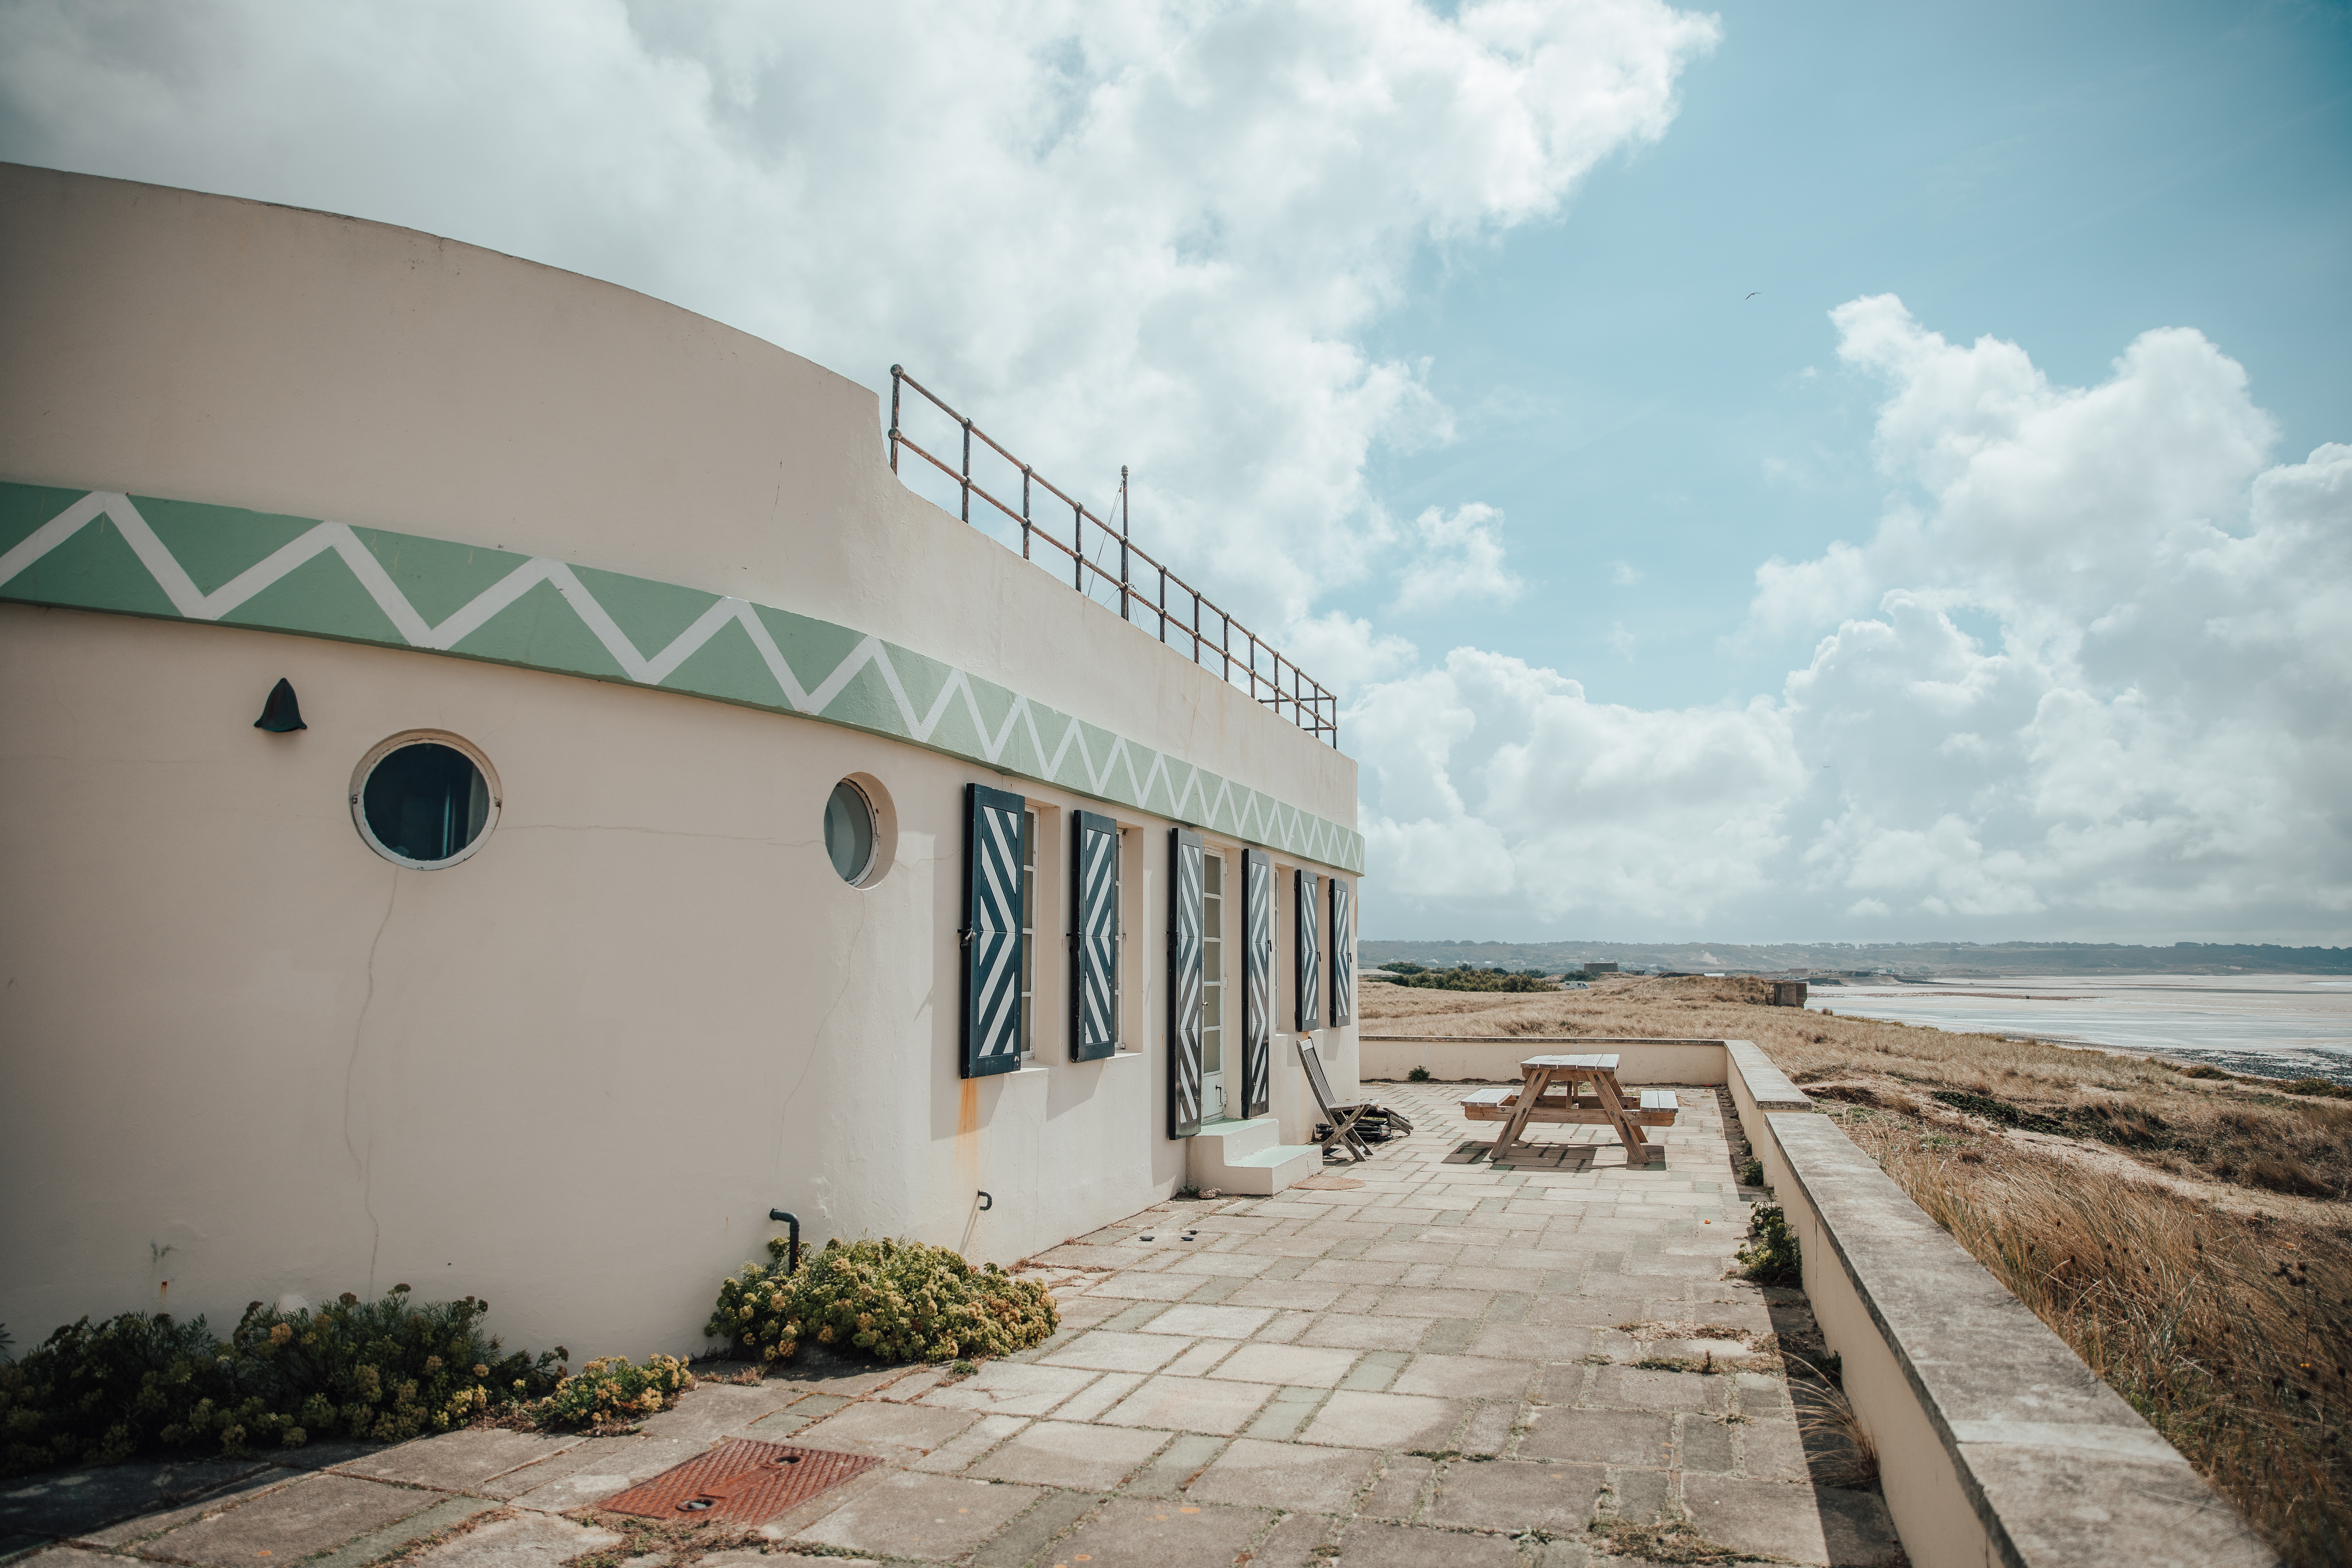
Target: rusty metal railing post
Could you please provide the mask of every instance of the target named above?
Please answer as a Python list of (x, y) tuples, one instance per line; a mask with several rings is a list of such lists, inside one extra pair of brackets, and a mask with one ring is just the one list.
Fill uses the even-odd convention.
[(902, 366), (894, 363), (891, 369), (891, 398), (889, 436), (890, 448), (890, 468), (895, 475), (898, 470), (898, 449), (900, 438), (900, 392), (904, 374)]
[(1122, 465), (1119, 500), (1121, 518), (1119, 532), (1119, 592), (1122, 620), (1131, 619), (1129, 613), (1129, 469), (1127, 465)]
[(1032, 475), (1030, 466), (1024, 463), (1023, 467), (1022, 517), (1022, 551), (1024, 560), (1031, 559), (1031, 480)]
[(962, 434), (961, 497), (961, 520), (969, 525), (970, 516), (972, 422), (968, 416), (961, 419)]
[(1085, 554), (1083, 530), (1085, 516), (1083, 510), (1073, 503), (1074, 510), (1073, 531), (1074, 587), (1082, 594), (1086, 592), (1085, 574), (1087, 563)]

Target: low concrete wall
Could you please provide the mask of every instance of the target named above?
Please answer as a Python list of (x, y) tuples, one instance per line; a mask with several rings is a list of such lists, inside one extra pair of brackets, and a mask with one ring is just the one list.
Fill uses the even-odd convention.
[(1363, 1079), (1404, 1079), (1414, 1067), (1426, 1067), (1433, 1079), (1444, 1081), (1517, 1080), (1522, 1059), (1543, 1054), (1614, 1053), (1620, 1057), (1619, 1080), (1630, 1084), (1719, 1085), (1726, 1082), (1726, 1056), (1723, 1041), (1607, 1038), (1585, 1037), (1450, 1037), (1360, 1033), (1358, 1071)]

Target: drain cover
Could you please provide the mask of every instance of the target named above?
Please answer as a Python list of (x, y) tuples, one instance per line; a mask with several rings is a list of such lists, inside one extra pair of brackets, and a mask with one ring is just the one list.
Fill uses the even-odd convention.
[(672, 1521), (723, 1518), (740, 1522), (760, 1522), (851, 1479), (881, 1462), (874, 1458), (739, 1438), (676, 1467), (599, 1505), (604, 1510)]

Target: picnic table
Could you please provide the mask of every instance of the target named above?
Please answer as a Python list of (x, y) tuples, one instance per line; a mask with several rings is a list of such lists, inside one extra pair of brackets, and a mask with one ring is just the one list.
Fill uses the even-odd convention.
[(1664, 1152), (1645, 1138), (1642, 1127), (1672, 1125), (1678, 1103), (1669, 1090), (1643, 1090), (1631, 1098), (1618, 1081), (1618, 1054), (1542, 1055), (1523, 1060), (1519, 1085), (1498, 1085), (1476, 1092), (1460, 1102), (1468, 1119), (1506, 1122), (1488, 1152), (1490, 1161), (1507, 1163), (1530, 1122), (1559, 1124), (1610, 1124), (1626, 1149), (1628, 1164), (1644, 1163)]

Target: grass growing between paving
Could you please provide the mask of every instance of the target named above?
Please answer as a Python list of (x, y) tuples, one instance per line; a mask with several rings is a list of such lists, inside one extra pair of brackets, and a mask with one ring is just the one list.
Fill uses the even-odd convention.
[(2352, 1562), (2352, 1467), (2345, 1449), (2352, 1410), (2352, 1110), (2318, 1084), (2308, 1093), (2280, 1093), (2285, 1086), (2087, 1050), (1761, 1005), (1763, 983), (1731, 979), (1605, 981), (1590, 992), (1531, 997), (1366, 991), (1366, 1033), (1732, 1037), (1756, 1040), (1932, 1215), (2177, 1446), (2294, 1568)]

